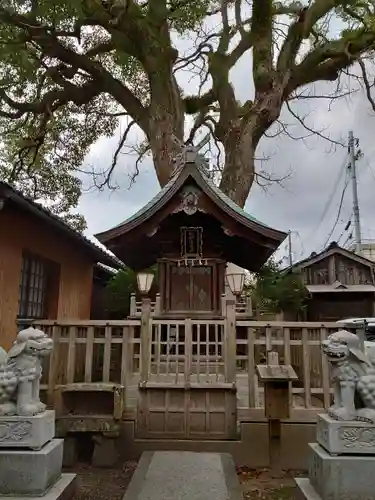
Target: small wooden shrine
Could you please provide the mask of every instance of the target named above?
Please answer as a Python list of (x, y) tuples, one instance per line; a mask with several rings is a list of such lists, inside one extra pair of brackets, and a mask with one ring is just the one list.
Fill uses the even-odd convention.
[(198, 155), (195, 147), (186, 147), (168, 183), (151, 201), (129, 219), (115, 227), (95, 236), (101, 242), (129, 267), (136, 271), (142, 271), (158, 262), (158, 270), (161, 314), (182, 315), (192, 313), (215, 315), (220, 311), (221, 296), (224, 292), (226, 262), (232, 262), (250, 271), (257, 271), (272, 254), (286, 237), (286, 233), (271, 228), (261, 223), (238, 206), (217, 187), (210, 176), (205, 160)]

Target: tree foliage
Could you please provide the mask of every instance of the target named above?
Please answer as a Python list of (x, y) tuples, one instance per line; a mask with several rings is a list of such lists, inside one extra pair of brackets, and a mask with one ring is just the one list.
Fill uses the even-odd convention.
[(256, 276), (254, 284), (250, 285), (252, 296), (257, 306), (264, 308), (271, 313), (288, 312), (296, 314), (303, 311), (308, 297), (308, 292), (302, 281), (300, 274), (296, 272), (283, 272), (280, 267), (280, 263), (271, 260), (264, 265)]
[[(371, 84), (366, 75), (366, 59), (372, 56), (375, 44), (374, 2), (370, 0), (312, 0), (306, 1), (237, 0), (2, 0), (0, 7), (0, 87), (1, 177), (25, 189), (35, 197), (47, 199), (55, 212), (64, 213), (77, 204), (81, 185), (76, 176), (91, 145), (100, 137), (113, 135), (124, 116), (129, 121), (100, 186), (109, 184), (119, 156), (127, 144), (129, 130), (135, 125), (143, 134), (142, 144), (138, 151), (141, 157), (151, 151), (159, 183), (164, 186), (173, 171), (173, 158), (179, 147), (173, 136), (190, 142), (205, 129), (224, 157), (218, 162), (221, 189), (240, 205), (244, 204), (254, 180), (269, 180), (269, 175), (255, 166), (255, 152), (261, 138), (281, 133), (289, 134), (287, 126), (279, 121), (283, 105), (298, 122), (304, 123), (293, 106), (298, 99), (315, 97), (306, 86), (319, 81), (335, 81), (355, 63), (359, 61), (364, 86), (371, 103)], [(248, 69), (249, 96), (247, 102), (239, 102), (230, 79), (231, 70), (246, 53), (252, 53), (252, 62)], [(200, 82), (194, 95), (188, 94), (180, 82), (183, 71), (195, 72)], [(316, 97), (337, 98), (344, 94), (338, 90), (329, 95)], [(186, 116), (190, 116), (190, 129), (185, 128)], [(182, 51), (181, 39), (191, 47)]]
[(118, 273), (108, 282), (107, 289), (107, 308), (110, 313), (123, 318), (128, 316), (130, 312), (130, 295), (137, 292), (137, 283), (136, 274), (129, 268), (118, 270)]
[[(127, 317), (130, 313), (130, 298), (132, 293), (138, 294), (137, 279), (137, 274), (131, 269), (126, 267), (118, 271), (108, 283), (107, 288), (107, 309), (111, 315), (121, 318)], [(154, 296), (158, 288), (158, 269), (156, 265), (147, 270), (148, 271), (154, 273), (154, 278), (151, 290), (150, 289), (149, 296), (155, 300)]]

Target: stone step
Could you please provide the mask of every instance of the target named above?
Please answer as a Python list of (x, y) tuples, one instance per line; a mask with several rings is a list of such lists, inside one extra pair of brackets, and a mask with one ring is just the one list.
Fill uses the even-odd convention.
[(229, 454), (157, 451), (158, 452), (144, 452), (123, 499), (124, 500), (243, 500), (240, 485), (232, 458)]

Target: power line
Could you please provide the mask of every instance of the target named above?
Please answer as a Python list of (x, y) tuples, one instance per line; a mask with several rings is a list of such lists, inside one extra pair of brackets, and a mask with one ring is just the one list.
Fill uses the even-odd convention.
[(342, 208), (345, 194), (349, 181), (347, 178), (341, 194), (340, 202), (337, 215), (333, 226), (323, 246), (323, 250), (327, 245), (331, 238), (334, 231), (335, 230), (340, 218)]
[(305, 240), (305, 242), (309, 240), (314, 233), (318, 230), (326, 216), (331, 206), (333, 200), (337, 191), (339, 185), (343, 177), (346, 170), (344, 167), (347, 167), (348, 163), (348, 154), (346, 154), (338, 172), (338, 175), (334, 184), (331, 192), (324, 207), (324, 208), (317, 225), (310, 233)]
[(349, 220), (348, 221), (341, 233), (338, 239), (337, 240), (338, 245), (340, 241), (346, 231), (350, 228), (352, 222), (351, 218), (352, 220), (353, 213), (352, 213)]
[(354, 234), (350, 233), (342, 246), (344, 247), (342, 248), (346, 248), (347, 243), (349, 242), (351, 243), (350, 239), (351, 241), (353, 237), (353, 235)]

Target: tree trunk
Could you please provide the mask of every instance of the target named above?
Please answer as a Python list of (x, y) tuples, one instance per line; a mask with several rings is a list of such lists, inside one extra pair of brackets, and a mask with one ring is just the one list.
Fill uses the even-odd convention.
[(231, 129), (223, 142), (225, 153), (225, 164), (222, 177), (220, 184), (220, 189), (236, 203), (241, 207), (244, 206), (254, 180), (255, 170), (255, 164), (254, 159), (256, 144), (253, 138), (251, 129), (242, 132), (240, 125)]
[(160, 186), (163, 187), (169, 180), (173, 170), (173, 157), (181, 151), (172, 138), (174, 136), (182, 142), (184, 138), (184, 107), (179, 88), (172, 72), (172, 65), (166, 70), (158, 71), (149, 75), (151, 91), (151, 100), (149, 110), (149, 140), (152, 152), (155, 169)]
[(278, 118), (280, 114), (282, 105), (282, 88), (279, 88), (261, 97), (254, 103), (251, 108), (245, 116), (238, 120), (236, 124), (232, 126), (222, 139), (225, 152), (225, 163), (222, 177), (220, 185), (220, 189), (232, 199), (236, 203), (243, 208), (255, 179), (255, 152), (261, 138), (267, 130)]

